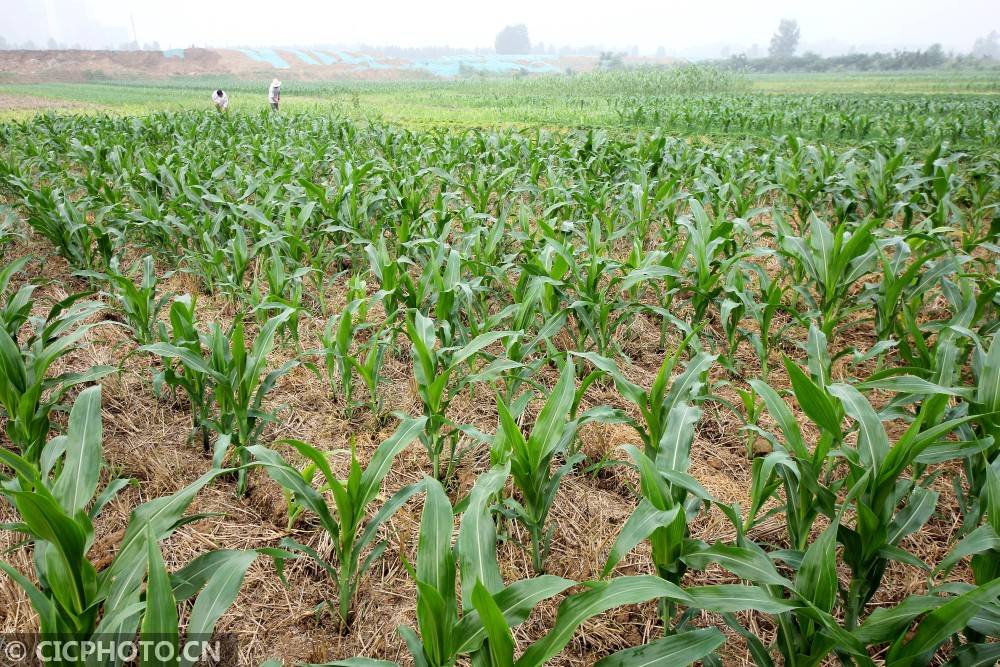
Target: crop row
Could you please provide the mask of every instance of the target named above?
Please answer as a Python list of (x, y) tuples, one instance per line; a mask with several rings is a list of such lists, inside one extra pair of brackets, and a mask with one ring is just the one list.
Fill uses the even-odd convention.
[[(209, 635), (234, 600), (253, 560), (272, 558), (280, 578), (288, 561), (310, 559), (331, 579), (327, 610), (343, 633), (366, 621), (352, 614), (361, 581), (380, 559), (402, 559), (416, 586), (416, 626), (398, 629), (416, 665), (542, 665), (558, 656), (584, 621), (619, 606), (657, 600), (657, 639), (603, 658), (601, 665), (718, 664), (727, 635), (700, 622), (705, 613), (746, 644), (756, 665), (867, 665), (993, 665), (1000, 655), (1000, 404), (998, 155), (952, 153), (946, 145), (838, 150), (789, 136), (767, 142), (702, 146), (655, 131), (626, 141), (601, 132), (414, 132), (377, 124), (362, 126), (312, 114), (294, 116), (178, 113), (134, 118), (46, 116), (0, 127), (0, 194), (11, 206), (0, 233), (10, 260), (0, 272), (0, 400), (6, 421), (2, 494), (18, 517), (10, 526), (33, 552), (33, 574), (0, 564), (29, 597), (42, 632), (61, 637), (165, 635), (180, 643), (178, 604), (191, 599), (187, 637)], [(74, 391), (119, 370), (57, 371), (110, 311), (150, 366), (150, 391), (182, 398), (191, 415), (191, 438), (212, 460), (196, 483), (135, 508), (111, 564), (91, 559), (95, 519), (130, 480), (102, 475), (101, 387)], [(284, 489), (288, 526), (307, 525), (330, 536), (330, 555), (290, 538), (252, 550), (217, 549), (168, 572), (159, 544), (197, 516), (186, 513), (202, 488), (231, 481), (238, 497), (264, 474)], [(565, 476), (612, 465), (629, 467), (636, 507), (608, 551), (597, 581), (579, 582), (545, 573), (553, 529), (549, 516)], [(349, 465), (336, 467), (321, 444), (272, 439), (268, 427), (282, 417), (267, 398), (281, 378), (301, 365), (326, 383), (341, 409), (396, 428), (365, 461), (352, 447)], [(693, 440), (708, 409), (739, 416), (751, 481), (742, 505), (718, 500), (690, 473)], [(40, 310), (20, 220), (65, 260), (83, 290)], [(911, 540), (936, 518), (943, 493), (960, 509), (947, 557), (928, 563)], [(423, 504), (415, 563), (391, 546), (385, 527), (399, 509), (418, 496)], [(420, 414), (389, 413), (384, 368), (391, 359), (408, 367)], [(578, 436), (594, 423), (623, 425), (632, 435), (602, 461), (588, 459)], [(505, 582), (496, 544), (521, 530), (534, 573)], [(424, 452), (424, 480), (391, 491), (383, 485), (399, 454), (413, 446)], [(540, 603), (565, 594), (549, 631), (526, 644), (511, 633)], [(898, 565), (917, 575), (921, 592), (887, 603), (880, 596), (888, 569)], [(496, 406), (492, 433), (463, 422), (454, 405), (461, 395)], [(735, 538), (708, 544), (691, 535), (691, 521), (710, 512), (725, 518)], [(238, 312), (231, 327), (204, 319), (197, 296), (230, 301)], [(619, 562), (635, 549), (648, 549), (647, 574), (620, 575)], [(456, 471), (472, 457), (487, 469), (461, 496)], [(175, 270), (191, 275), (198, 293), (169, 294), (162, 283)], [(774, 623), (773, 642), (752, 632), (737, 613), (749, 611)], [(723, 568), (732, 582), (692, 586), (691, 574)], [(303, 346), (302, 323), (323, 322), (319, 347)], [(657, 359), (645, 382), (634, 370), (652, 355)], [(76, 395), (63, 433), (58, 409)], [(388, 664), (349, 658), (331, 664)]]

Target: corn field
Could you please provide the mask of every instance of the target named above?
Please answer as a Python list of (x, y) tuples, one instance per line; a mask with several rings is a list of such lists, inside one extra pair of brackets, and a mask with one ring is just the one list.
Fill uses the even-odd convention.
[[(50, 115), (0, 125), (0, 464), (3, 542), (0, 632), (40, 632), (50, 638), (165, 636), (177, 646), (223, 632), (238, 633), (244, 664), (537, 666), (542, 664), (971, 667), (1000, 661), (1000, 165), (997, 102), (953, 99), (796, 104), (770, 116), (736, 96), (614, 101), (628, 130), (415, 130), (318, 114), (171, 112), (125, 117)], [(660, 128), (731, 125), (763, 135), (758, 140), (694, 141)]]

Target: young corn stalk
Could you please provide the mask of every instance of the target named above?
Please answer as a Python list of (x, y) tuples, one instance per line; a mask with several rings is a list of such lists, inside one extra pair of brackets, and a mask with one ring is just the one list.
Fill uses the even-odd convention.
[[(577, 422), (569, 419), (574, 402), (576, 373), (572, 361), (567, 359), (557, 382), (526, 438), (509, 407), (498, 394), (497, 401), (500, 425), (491, 450), (495, 462), (509, 463), (511, 476), (520, 496), (520, 501), (512, 497), (504, 499), (504, 513), (521, 522), (530, 533), (532, 565), (536, 573), (544, 573), (544, 563), (550, 548), (554, 527), (546, 528), (546, 521), (555, 499), (561, 479), (584, 458), (582, 454), (567, 455), (570, 442), (575, 438)], [(558, 456), (564, 456), (565, 460), (553, 472), (552, 467)]]
[[(354, 373), (363, 381), (368, 394), (368, 406), (376, 419), (381, 418), (382, 395), (378, 388), (380, 383), (385, 350), (389, 345), (388, 336), (367, 321), (367, 299), (355, 299), (350, 301), (340, 314), (330, 318), (322, 336), (323, 348), (317, 352), (324, 358), (326, 374), (331, 387), (340, 389), (349, 417), (360, 403), (354, 400)], [(366, 341), (360, 343), (358, 334), (366, 329), (371, 330), (371, 334)], [(357, 343), (357, 351), (352, 351)]]
[[(268, 474), (289, 493), (295, 506), (313, 512), (334, 545), (334, 558), (328, 560), (313, 548), (288, 538), (282, 540), (281, 547), (312, 559), (329, 575), (335, 587), (336, 603), (329, 601), (325, 604), (343, 632), (350, 626), (354, 598), (362, 578), (385, 550), (387, 541), (376, 542), (362, 561), (366, 551), (376, 538), (378, 529), (413, 495), (422, 488), (420, 483), (408, 485), (394, 494), (371, 519), (366, 520), (367, 509), (381, 492), (383, 480), (390, 470), (393, 461), (423, 430), (427, 418), (403, 420), (392, 436), (379, 445), (366, 468), (362, 468), (352, 445), (349, 472), (343, 481), (335, 475), (326, 454), (306, 443), (298, 441), (284, 441), (310, 462), (304, 471), (297, 470), (276, 452), (261, 445), (248, 447), (256, 462), (267, 470)], [(311, 482), (316, 470), (322, 474), (322, 485), (315, 490)], [(328, 491), (333, 497), (333, 506), (329, 504), (325, 496)]]
[[(111, 564), (99, 572), (89, 552), (94, 542), (93, 521), (129, 480), (114, 479), (98, 494), (102, 459), (101, 390), (98, 385), (82, 392), (71, 409), (67, 433), (49, 442), (41, 467), (7, 450), (0, 450), (0, 461), (15, 474), (3, 477), (1, 493), (17, 512), (18, 522), (12, 526), (33, 545), (36, 584), (5, 561), (0, 561), (0, 568), (26, 593), (39, 620), (39, 632), (48, 640), (67, 642), (94, 639), (105, 641), (138, 638), (169, 642), (174, 647), (205, 641), (212, 633), (218, 619), (235, 600), (248, 567), (259, 555), (253, 551), (222, 550), (203, 553), (173, 575), (166, 570), (158, 544), (191, 518), (183, 516), (199, 490), (222, 471), (211, 471), (175, 494), (152, 500), (134, 509)], [(177, 603), (194, 599), (186, 626), (187, 640), (180, 644)], [(175, 651), (174, 659), (163, 664), (189, 667), (196, 662)], [(95, 656), (89, 664), (108, 667), (116, 664), (114, 655)], [(78, 663), (56, 658), (45, 663), (57, 667)], [(198, 656), (201, 650), (188, 650), (183, 655)]]
[[(106, 273), (92, 272), (79, 272), (80, 274), (107, 281), (110, 285), (112, 297), (117, 303), (119, 311), (131, 332), (133, 340), (140, 345), (150, 345), (163, 335), (158, 317), (161, 310), (171, 298), (171, 294), (157, 295), (157, 279), (152, 255), (148, 255), (143, 258), (140, 283), (136, 284), (131, 276), (121, 273), (117, 260), (112, 260)], [(173, 272), (167, 272), (163, 278), (169, 277)]]
[[(219, 433), (213, 457), (219, 467), (231, 452), (238, 463), (236, 493), (241, 496), (247, 492), (247, 466), (249, 459), (247, 448), (256, 444), (265, 425), (274, 418), (272, 413), (265, 411), (262, 406), (263, 401), (278, 379), (297, 365), (297, 360), (290, 360), (278, 368), (264, 374), (278, 328), (292, 315), (287, 310), (267, 320), (249, 348), (246, 342), (242, 320), (238, 320), (231, 331), (226, 333), (214, 322), (198, 344), (197, 350), (168, 343), (158, 343), (141, 348), (165, 358), (176, 359), (192, 377), (208, 377), (212, 383), (211, 398), (218, 412), (214, 418), (209, 418), (203, 423)], [(200, 349), (203, 342), (207, 350), (207, 355)]]
[(809, 219), (809, 237), (794, 236), (780, 225), (778, 233), (782, 254), (792, 260), (797, 267), (797, 275), (808, 279), (793, 287), (819, 319), (822, 332), (828, 337), (832, 336), (837, 326), (862, 305), (848, 305), (850, 291), (856, 282), (877, 267), (878, 247), (873, 232), (883, 221), (879, 218), (871, 218), (852, 228), (844, 223), (837, 223), (833, 229), (813, 214)]
[[(457, 542), (453, 547), (454, 513), (443, 488), (438, 481), (425, 477), (426, 497), (422, 513), (416, 567), (407, 566), (417, 585), (417, 630), (401, 625), (398, 631), (404, 639), (414, 664), (420, 667), (452, 667), (467, 655), (472, 663), (495, 667), (508, 666), (541, 667), (561, 652), (584, 621), (619, 606), (639, 603), (664, 596), (717, 611), (754, 608), (773, 613), (791, 608), (788, 603), (771, 598), (755, 586), (698, 587), (685, 590), (656, 577), (644, 576), (619, 577), (607, 582), (588, 582), (588, 589), (562, 601), (554, 625), (548, 633), (528, 647), (516, 661), (513, 656), (514, 644), (509, 631), (524, 621), (538, 603), (570, 588), (575, 582), (547, 574), (504, 585), (496, 561), (496, 527), (491, 517), (489, 501), (502, 487), (508, 475), (507, 466), (499, 466), (479, 477), (462, 517)], [(723, 641), (715, 630), (681, 634), (609, 656), (602, 665), (644, 665), (651, 655), (661, 660), (693, 661), (710, 654)], [(397, 663), (363, 658), (354, 658), (327, 663), (330, 667), (366, 665), (388, 667)], [(460, 572), (461, 596), (456, 592), (456, 566)]]
[[(200, 434), (203, 451), (207, 453), (210, 449), (209, 434), (214, 384), (213, 375), (198, 364), (186, 364), (170, 360), (162, 370), (153, 375), (153, 389), (159, 396), (161, 387), (165, 384), (176, 394), (178, 388), (184, 392), (190, 404), (192, 419), (192, 428), (189, 440)], [(169, 313), (170, 331), (161, 331), (162, 342), (176, 350), (184, 350), (191, 360), (202, 356), (202, 335), (198, 328), (195, 309), (196, 303), (192, 295), (182, 295), (174, 298)], [(155, 353), (158, 348), (143, 347), (143, 350)]]
[[(79, 342), (96, 324), (80, 324), (104, 308), (99, 302), (85, 301), (86, 293), (75, 294), (54, 305), (44, 318), (28, 316), (30, 305), (26, 300), (31, 292), (22, 288), (9, 299), (4, 310), (5, 326), (0, 328), (0, 405), (6, 418), (6, 433), (19, 454), (33, 465), (38, 465), (51, 427), (50, 415), (70, 389), (78, 385), (97, 380), (118, 369), (110, 366), (95, 366), (83, 372), (67, 371), (50, 378), (48, 372), (53, 363), (74, 350)], [(8, 330), (26, 319), (31, 327), (30, 335), (19, 344)]]
[(456, 424), (448, 418), (447, 413), (450, 403), (463, 387), (480, 380), (493, 379), (499, 374), (487, 371), (474, 376), (463, 374), (467, 366), (482, 355), (484, 348), (497, 341), (517, 335), (509, 331), (499, 331), (482, 334), (462, 347), (436, 347), (442, 327), (418, 311), (408, 318), (406, 331), (411, 343), (417, 394), (421, 401), (427, 422), (421, 441), (427, 451), (436, 480), (449, 480), (461, 456), (458, 443), (461, 432)]

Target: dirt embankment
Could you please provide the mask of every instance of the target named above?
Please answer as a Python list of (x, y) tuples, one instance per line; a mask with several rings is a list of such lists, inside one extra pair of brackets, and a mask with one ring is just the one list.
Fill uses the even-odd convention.
[[(362, 80), (436, 79), (479, 73), (486, 75), (511, 75), (524, 72), (537, 74), (590, 71), (597, 65), (597, 58), (590, 56), (517, 56), (468, 55), (416, 61), (355, 52), (284, 49), (213, 49), (191, 48), (162, 51), (47, 50), (16, 50), (0, 51), (0, 80), (9, 83), (80, 82), (99, 80), (158, 79), (180, 77), (217, 76), (242, 78), (278, 76), (283, 79), (320, 81), (349, 79)], [(630, 57), (629, 62), (661, 63), (666, 61)]]

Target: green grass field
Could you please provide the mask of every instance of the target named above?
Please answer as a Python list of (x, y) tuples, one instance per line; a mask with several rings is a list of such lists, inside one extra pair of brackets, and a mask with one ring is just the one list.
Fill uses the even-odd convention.
[[(655, 125), (686, 134), (733, 137), (792, 133), (846, 145), (858, 139), (894, 138), (906, 132), (896, 126), (900, 116), (917, 115), (923, 118), (952, 113), (956, 104), (974, 111), (969, 121), (995, 124), (1000, 103), (1000, 78), (991, 72), (936, 72), (903, 73), (774, 74), (749, 77), (718, 75), (695, 81), (657, 73), (585, 75), (523, 79), (484, 79), (430, 82), (284, 82), (283, 111), (332, 113), (349, 118), (378, 120), (413, 127), (584, 127), (629, 128), (636, 125)], [(22, 120), (39, 112), (48, 101), (57, 110), (85, 113), (133, 114), (203, 108), (210, 109), (209, 90), (221, 86), (230, 92), (233, 111), (257, 111), (266, 107), (266, 81), (238, 81), (202, 78), (151, 82), (116, 82), (11, 84), (5, 88), (4, 96), (29, 98), (33, 104), (0, 109), (0, 120)], [(853, 117), (868, 116), (887, 120), (888, 126), (871, 130), (810, 128), (796, 122), (806, 106), (810, 121), (827, 107)], [(744, 109), (744, 119), (736, 123), (717, 112), (726, 106)], [(950, 138), (953, 144), (979, 143), (979, 136), (962, 138), (960, 132)], [(757, 120), (772, 114), (781, 122), (774, 126), (763, 125)], [(635, 109), (651, 111), (634, 118)]]

